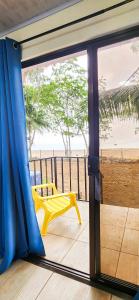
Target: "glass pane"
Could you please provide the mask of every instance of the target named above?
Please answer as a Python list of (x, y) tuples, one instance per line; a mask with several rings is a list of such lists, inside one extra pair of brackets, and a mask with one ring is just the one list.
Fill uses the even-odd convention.
[(139, 284), (139, 278), (138, 266), (139, 262), (139, 39), (133, 39), (131, 40), (102, 48), (98, 51), (99, 73), (99, 98), (100, 120), (100, 166), (102, 182), (101, 184), (102, 190), (101, 217), (101, 271), (104, 273), (132, 283)]
[[(51, 188), (39, 189), (38, 192), (46, 198), (43, 199), (52, 219), (48, 224), (47, 232), (42, 226), (44, 219), (44, 213), (43, 206), (38, 210), (36, 210), (37, 217), (41, 232), (43, 233), (43, 239), (46, 252), (46, 258), (84, 272), (89, 273), (89, 216), (87, 161), (88, 149), (88, 106), (87, 53), (86, 51), (40, 64), (23, 70), (23, 77), (25, 101), (26, 106), (28, 149), (30, 159), (29, 163), (30, 167), (31, 185), (55, 183), (57, 187), (58, 194), (64, 193), (75, 192), (71, 196), (63, 194), (60, 198), (46, 197), (56, 193)], [(70, 204), (75, 204), (75, 198), (76, 198), (82, 221), (80, 225), (77, 215), (77, 206), (74, 206), (66, 211)], [(48, 221), (48, 212), (46, 218)], [(53, 217), (50, 213), (54, 213)]]

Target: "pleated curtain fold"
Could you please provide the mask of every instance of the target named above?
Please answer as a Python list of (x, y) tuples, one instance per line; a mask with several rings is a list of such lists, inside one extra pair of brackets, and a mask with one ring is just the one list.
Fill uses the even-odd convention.
[(26, 257), (30, 254), (34, 254), (43, 256), (45, 253), (37, 221), (32, 199), (29, 173), (27, 147), (26, 132), (25, 107), (23, 92), (21, 70), (21, 50), (18, 44), (15, 48), (15, 41), (8, 39), (0, 40), (0, 273), (4, 272), (10, 265), (14, 259)]

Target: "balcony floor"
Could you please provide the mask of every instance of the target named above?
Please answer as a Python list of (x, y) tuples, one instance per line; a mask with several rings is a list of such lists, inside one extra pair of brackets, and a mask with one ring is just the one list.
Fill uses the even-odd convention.
[[(121, 300), (119, 298), (76, 281), (23, 261), (16, 261), (9, 270), (0, 276), (0, 300), (45, 300), (43, 299), (53, 300), (57, 299), (64, 300)], [(136, 283), (139, 283), (139, 273), (137, 273), (139, 262), (139, 213), (137, 209), (125, 208), (111, 206), (105, 205), (101, 205), (101, 222), (102, 228), (101, 232), (102, 256), (102, 272)], [(89, 270), (88, 243), (88, 203), (83, 202), (79, 202), (80, 210), (83, 221), (83, 225), (79, 225), (77, 221), (76, 215), (73, 209), (61, 217), (58, 218), (49, 225), (49, 232), (47, 236), (43, 238), (46, 250), (47, 258), (63, 263), (86, 272)]]
[[(101, 204), (101, 262), (102, 272), (109, 275), (137, 284), (139, 284), (139, 274), (137, 266), (139, 263), (139, 210), (137, 209), (120, 207), (116, 206)], [(46, 251), (46, 257), (49, 259), (88, 273), (89, 271), (89, 215), (88, 217), (89, 210), (88, 203), (79, 201), (78, 203), (83, 223), (83, 224), (79, 226), (74, 207), (61, 217), (57, 218), (53, 222), (49, 224), (47, 237), (43, 238)]]
[(112, 295), (87, 285), (68, 278), (58, 274), (52, 273), (52, 272), (29, 263), (22, 261), (16, 261), (9, 270), (0, 276), (0, 300), (46, 300), (54, 300), (58, 299), (63, 300), (116, 300), (122, 299)]

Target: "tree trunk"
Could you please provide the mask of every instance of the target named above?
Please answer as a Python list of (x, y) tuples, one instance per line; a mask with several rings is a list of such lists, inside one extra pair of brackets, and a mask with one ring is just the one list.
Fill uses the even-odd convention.
[(35, 129), (32, 133), (31, 124), (30, 122), (28, 126), (29, 138), (29, 150), (28, 148), (29, 152), (29, 158), (31, 161), (32, 157), (32, 146), (34, 141), (35, 135)]
[(64, 144), (65, 152), (65, 156), (67, 156), (67, 147), (66, 143), (64, 139), (64, 136), (62, 131), (61, 129), (61, 133), (63, 144)]
[(35, 129), (32, 134), (31, 139), (30, 147), (31, 149), (30, 148), (31, 154), (31, 159), (32, 157), (32, 146), (34, 141), (35, 135)]
[(69, 126), (67, 126), (67, 131), (68, 133), (67, 138), (68, 152), (68, 156), (71, 156), (71, 140), (70, 133)]
[(68, 156), (69, 149), (68, 142), (68, 136), (66, 134), (66, 149), (65, 156)]
[(68, 156), (71, 156), (71, 139), (69, 134), (68, 139)]

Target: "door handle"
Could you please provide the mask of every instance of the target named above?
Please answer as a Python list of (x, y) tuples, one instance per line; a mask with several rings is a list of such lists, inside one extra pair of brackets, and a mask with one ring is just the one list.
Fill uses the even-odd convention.
[(88, 176), (97, 176), (99, 173), (99, 157), (95, 156), (88, 156)]

